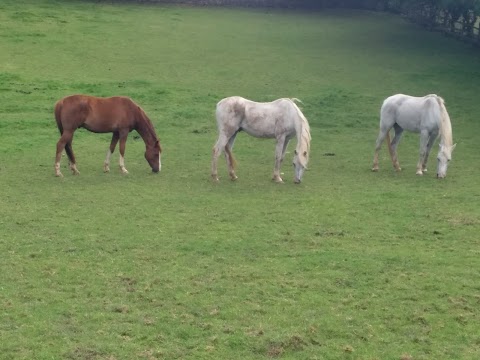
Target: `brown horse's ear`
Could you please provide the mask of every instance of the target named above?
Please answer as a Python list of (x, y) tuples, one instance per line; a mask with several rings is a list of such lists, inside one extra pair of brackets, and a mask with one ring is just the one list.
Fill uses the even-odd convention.
[(307, 155), (307, 151), (304, 151), (303, 155), (306, 157)]

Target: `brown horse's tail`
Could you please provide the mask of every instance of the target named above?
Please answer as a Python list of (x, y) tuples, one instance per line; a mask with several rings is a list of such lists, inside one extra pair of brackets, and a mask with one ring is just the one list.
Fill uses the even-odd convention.
[(57, 126), (60, 132), (60, 134), (63, 134), (63, 126), (61, 120), (61, 112), (63, 103), (62, 99), (55, 104), (55, 108), (54, 110)]
[[(61, 113), (63, 105), (63, 99), (58, 101), (55, 105), (55, 109), (54, 110), (57, 126), (61, 135), (63, 135), (64, 130), (62, 124)], [(75, 164), (75, 159), (73, 151), (71, 146), (71, 142), (67, 142), (65, 145), (65, 151), (71, 163)]]
[(386, 141), (388, 149), (393, 165), (395, 166), (394, 157), (393, 149), (391, 144), (390, 133), (390, 129), (386, 134)]
[(237, 169), (236, 168), (237, 163), (229, 146), (227, 144), (225, 147), (225, 152), (228, 157), (233, 169)]

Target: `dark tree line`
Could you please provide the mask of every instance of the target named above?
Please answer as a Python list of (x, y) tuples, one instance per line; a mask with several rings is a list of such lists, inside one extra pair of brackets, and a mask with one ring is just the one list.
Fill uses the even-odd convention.
[(480, 0), (405, 0), (389, 0), (381, 2), (386, 10), (402, 13), (414, 21), (433, 29), (439, 29), (446, 32), (464, 37), (476, 41), (480, 40), (477, 23), (480, 12)]

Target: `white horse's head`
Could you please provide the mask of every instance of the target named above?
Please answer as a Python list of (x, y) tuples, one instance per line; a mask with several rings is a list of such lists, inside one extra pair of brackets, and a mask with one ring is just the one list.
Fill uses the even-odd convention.
[(295, 150), (293, 159), (294, 173), (295, 174), (294, 181), (297, 185), (298, 184), (300, 183), (304, 173), (308, 159), (308, 155), (307, 151), (300, 152), (300, 153), (296, 150)]
[(451, 159), (451, 156), (453, 151), (456, 146), (456, 144), (452, 145), (453, 146), (448, 146), (441, 144), (438, 146), (440, 147), (439, 152), (437, 156), (437, 178), (441, 179), (446, 177), (448, 163)]

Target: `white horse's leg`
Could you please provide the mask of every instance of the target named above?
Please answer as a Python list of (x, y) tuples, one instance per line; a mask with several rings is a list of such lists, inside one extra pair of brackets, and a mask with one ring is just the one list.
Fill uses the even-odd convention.
[(119, 137), (118, 133), (113, 133), (111, 143), (108, 151), (107, 152), (106, 158), (104, 164), (104, 172), (108, 172), (110, 171), (110, 167), (109, 169), (111, 155), (112, 155), (115, 149), (117, 143), (119, 139)]
[(393, 165), (396, 170), (397, 171), (401, 171), (401, 168), (399, 164), (398, 158), (397, 147), (403, 133), (403, 128), (396, 124), (394, 124), (394, 129), (395, 135), (392, 141), (391, 140), (392, 157), (392, 161)]
[(423, 171), (422, 171), (425, 158), (426, 158), (427, 148), (428, 143), (429, 139), (429, 135), (428, 131), (422, 131), (420, 134), (420, 140), (419, 159), (417, 164), (416, 173), (418, 175), (423, 175)]
[(212, 152), (212, 156), (211, 175), (213, 180), (217, 182), (219, 181), (218, 174), (217, 166), (218, 162), (218, 158), (225, 147), (228, 141), (227, 137), (220, 131), (221, 132), (217, 141), (213, 148)]
[(378, 166), (379, 161), (378, 159), (379, 151), (384, 140), (387, 134), (390, 129), (385, 129), (381, 127), (380, 128), (379, 133), (376, 142), (374, 156), (373, 162), (372, 171), (378, 171), (379, 169), (379, 164)]
[(284, 148), (286, 148), (286, 145), (287, 141), (285, 136), (283, 136), (279, 138), (278, 137), (275, 152), (275, 163), (273, 175), (272, 180), (278, 183), (282, 183), (283, 181), (280, 175), (280, 168), (284, 155)]
[(427, 146), (425, 157), (422, 166), (422, 171), (423, 173), (427, 172), (427, 163), (430, 152), (433, 145), (438, 135), (438, 132), (433, 132), (428, 136), (430, 136), (428, 141)]
[(232, 151), (236, 136), (239, 132), (237, 130), (230, 138), (227, 143), (225, 147), (225, 156), (229, 173), (231, 180), (234, 181), (238, 178), (235, 173), (235, 161), (233, 157)]

